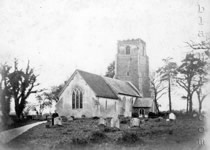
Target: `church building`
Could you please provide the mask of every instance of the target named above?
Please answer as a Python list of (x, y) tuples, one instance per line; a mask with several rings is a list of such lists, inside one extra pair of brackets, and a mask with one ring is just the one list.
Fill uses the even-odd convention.
[(146, 46), (145, 42), (140, 39), (134, 39), (128, 40), (118, 41), (118, 49), (116, 57), (115, 70), (115, 78), (110, 78), (90, 73), (80, 70), (75, 71), (67, 82), (60, 94), (58, 103), (56, 105), (56, 109), (59, 115), (63, 116), (72, 117), (70, 116), (79, 117), (92, 117), (96, 116), (101, 117), (113, 117), (119, 115), (127, 117), (131, 117), (131, 116), (134, 111), (142, 115), (151, 111), (155, 112), (154, 111), (154, 106), (150, 97), (149, 65), (149, 61), (146, 52)]

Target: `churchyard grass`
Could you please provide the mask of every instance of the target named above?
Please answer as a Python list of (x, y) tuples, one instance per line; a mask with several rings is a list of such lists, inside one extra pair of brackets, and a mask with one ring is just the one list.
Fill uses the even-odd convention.
[(176, 121), (172, 122), (168, 122), (164, 119), (149, 119), (142, 123), (139, 128), (137, 127), (129, 128), (128, 123), (120, 124), (122, 125), (120, 130), (116, 130), (108, 129), (101, 130), (98, 126), (98, 120), (85, 118), (64, 122), (62, 126), (56, 126), (49, 128), (45, 128), (46, 124), (42, 124), (31, 129), (22, 135), (12, 141), (5, 146), (5, 148), (12, 149), (71, 149), (81, 149), (81, 147), (85, 149), (99, 149), (101, 145), (104, 145), (110, 147), (110, 149), (120, 149), (123, 147), (132, 147), (132, 149), (136, 149), (140, 150), (147, 149), (162, 149), (166, 148), (175, 149), (181, 149), (187, 147), (192, 148), (198, 146), (197, 140), (202, 137), (204, 133), (200, 133), (198, 129), (204, 126), (204, 121), (200, 121), (197, 117), (192, 117), (178, 116)]

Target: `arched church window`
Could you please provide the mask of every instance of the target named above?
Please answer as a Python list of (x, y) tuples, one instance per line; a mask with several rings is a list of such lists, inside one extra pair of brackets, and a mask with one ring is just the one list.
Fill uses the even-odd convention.
[(72, 96), (72, 109), (75, 109), (75, 94), (76, 96), (75, 91), (73, 91)]
[(78, 89), (74, 89), (72, 93), (72, 109), (76, 109), (83, 108), (83, 95), (82, 91)]
[(79, 96), (79, 91), (77, 89), (76, 96), (76, 108), (79, 108), (79, 99), (80, 101)]
[(83, 108), (83, 95), (81, 91), (80, 94), (80, 108)]
[(129, 55), (130, 53), (130, 46), (126, 46), (126, 54)]

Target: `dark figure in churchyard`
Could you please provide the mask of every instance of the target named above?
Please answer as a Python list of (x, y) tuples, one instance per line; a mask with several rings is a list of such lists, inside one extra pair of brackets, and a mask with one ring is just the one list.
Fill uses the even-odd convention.
[(54, 118), (58, 117), (59, 116), (57, 112), (55, 111), (52, 115), (52, 125), (54, 125)]

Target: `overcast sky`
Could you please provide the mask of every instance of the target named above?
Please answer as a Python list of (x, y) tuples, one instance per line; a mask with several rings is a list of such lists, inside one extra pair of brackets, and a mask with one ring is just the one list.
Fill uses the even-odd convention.
[[(117, 50), (117, 41), (120, 40), (140, 38), (145, 41), (147, 45), (146, 49), (150, 60), (150, 69), (154, 70), (161, 65), (162, 59), (169, 56), (174, 57), (175, 61), (180, 61), (183, 57), (188, 49), (184, 42), (192, 40), (196, 41), (200, 39), (197, 35), (199, 30), (209, 33), (210, 21), (210, 0), (115, 0), (23, 0), (0, 0), (0, 54), (1, 62), (7, 61), (10, 64), (15, 57), (19, 58), (21, 67), (25, 65), (28, 59), (31, 61), (31, 65), (36, 69), (36, 73), (40, 74), (39, 81), (45, 88), (62, 83), (65, 80), (73, 73), (75, 69), (79, 69), (94, 73), (101, 75), (105, 74), (107, 66), (114, 60)], [(203, 13), (198, 14), (198, 4), (205, 7)], [(199, 25), (199, 16), (203, 17), (203, 25)]]

